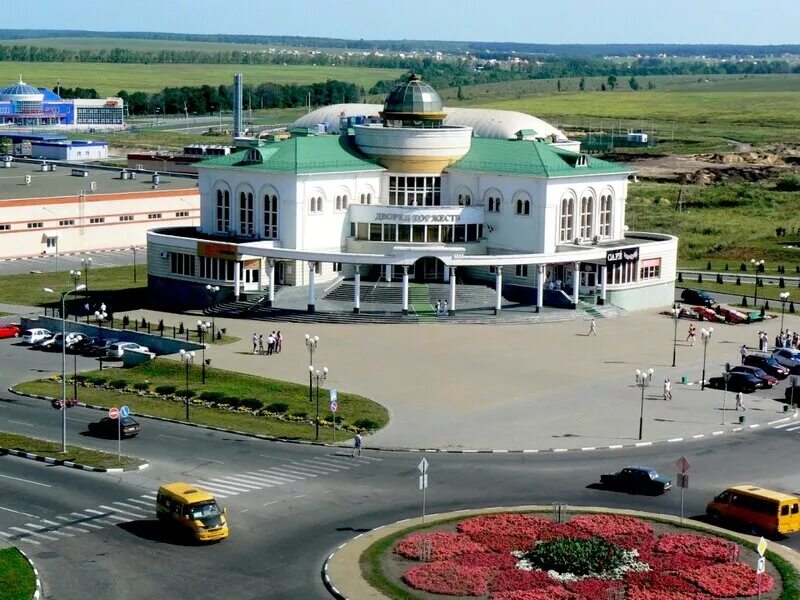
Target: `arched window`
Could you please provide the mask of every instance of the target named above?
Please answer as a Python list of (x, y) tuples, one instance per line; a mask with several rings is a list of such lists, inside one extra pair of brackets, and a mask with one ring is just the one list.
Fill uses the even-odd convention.
[(470, 206), (471, 204), (471, 195), (468, 193), (459, 193), (458, 196), (458, 204), (462, 206)]
[(519, 198), (516, 203), (516, 215), (530, 215), (530, 200)]
[(489, 212), (499, 213), (501, 209), (501, 196), (497, 193), (493, 193), (488, 196), (487, 201), (487, 208)]
[(318, 212), (322, 212), (323, 208), (323, 200), (321, 196), (318, 196), (316, 200), (316, 211)]
[(371, 193), (367, 193), (367, 202), (365, 202), (369, 205), (371, 204), (372, 196), (372, 194)]
[(341, 195), (337, 195), (335, 200), (335, 204), (336, 210), (342, 210), (342, 197)]
[(563, 198), (561, 202), (561, 212), (560, 225), (559, 242), (570, 242), (574, 237), (574, 199), (568, 196)]
[(593, 219), (594, 199), (590, 192), (584, 195), (581, 199), (580, 226), (580, 237), (586, 239), (591, 238), (593, 230)]
[(230, 228), (230, 192), (227, 190), (217, 189), (216, 196), (216, 232), (223, 233), (227, 233)]
[(266, 194), (264, 197), (264, 237), (268, 239), (278, 239), (278, 199), (277, 195)]
[(360, 204), (366, 204), (366, 195), (362, 193), (360, 196)]
[(343, 195), (342, 198), (341, 210), (346, 210), (348, 205), (348, 199), (347, 195)]
[(253, 236), (254, 232), (254, 198), (252, 192), (247, 192), (241, 191), (239, 199), (239, 235)]
[(612, 196), (610, 191), (603, 194), (600, 199), (599, 226), (599, 235), (602, 237), (611, 237), (612, 200)]
[(321, 196), (311, 197), (309, 205), (310, 212), (314, 213), (318, 213), (322, 212), (323, 201)]

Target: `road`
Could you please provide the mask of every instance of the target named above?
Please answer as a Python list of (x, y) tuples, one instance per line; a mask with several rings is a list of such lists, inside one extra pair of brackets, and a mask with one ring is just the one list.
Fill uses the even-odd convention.
[[(144, 419), (142, 435), (124, 442), (124, 450), (152, 461), (148, 470), (117, 475), (93, 474), (6, 456), (0, 459), (0, 540), (18, 545), (35, 560), (45, 583), (45, 597), (58, 599), (115, 598), (218, 597), (296, 599), (328, 599), (318, 571), (331, 550), (360, 531), (421, 513), (421, 502), (416, 479), (420, 453), (376, 453), (367, 448), (363, 459), (352, 458), (348, 449), (274, 443)], [(700, 515), (711, 496), (732, 483), (757, 479), (758, 483), (787, 490), (800, 490), (796, 461), (800, 424), (712, 440), (618, 451), (534, 454), (428, 454), (430, 479), (427, 500), (428, 513), (485, 506), (562, 502), (575, 505), (604, 505), (678, 514), (680, 495), (677, 489), (659, 497), (641, 497), (595, 489), (599, 474), (629, 464), (650, 464), (674, 479), (674, 460), (685, 454), (694, 465), (685, 499), (687, 515)], [(153, 502), (158, 485), (178, 478), (213, 489), (228, 510), (233, 535), (227, 540), (213, 546), (195, 546), (164, 535), (154, 518)], [(0, 429), (52, 438), (59, 433), (57, 413), (44, 402), (0, 393)], [(3, 389), (13, 380), (58, 370), (58, 355), (29, 352), (4, 339), (0, 344), (4, 361), (0, 367)], [(69, 410), (69, 439), (89, 447), (113, 449), (117, 443), (82, 435), (87, 421), (101, 416), (100, 412), (77, 408)], [(788, 539), (785, 544), (800, 550), (800, 540)], [(22, 373), (21, 365), (33, 363)]]
[[(71, 254), (51, 255), (18, 259), (13, 259), (0, 261), (0, 275), (7, 275), (38, 272), (50, 272), (74, 270), (85, 271), (85, 263), (81, 263), (82, 259), (92, 258), (91, 269), (130, 265), (134, 264), (134, 253), (132, 249), (104, 252), (91, 252)], [(136, 265), (146, 264), (146, 250), (141, 246), (136, 253)]]

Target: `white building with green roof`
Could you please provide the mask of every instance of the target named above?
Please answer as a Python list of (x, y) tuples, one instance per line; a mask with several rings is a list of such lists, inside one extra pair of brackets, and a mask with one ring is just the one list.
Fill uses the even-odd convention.
[(611, 303), (628, 310), (669, 305), (673, 301), (678, 239), (669, 235), (626, 231), (625, 209), (629, 180), (633, 173), (629, 168), (570, 150), (576, 146), (555, 129), (543, 136), (526, 127), (508, 137), (508, 124), (526, 124), (525, 120), (488, 111), (484, 123), (474, 110), (462, 119), (449, 118), (436, 91), (413, 75), (391, 91), (378, 115), (369, 104), (359, 116), (356, 105), (347, 105), (334, 134), (329, 123), (316, 124), (306, 116), (285, 140), (257, 141), (235, 153), (198, 163), (201, 214), (200, 227), (157, 229), (148, 234), (150, 287), (161, 300), (177, 305), (202, 305), (208, 301), (207, 286), (220, 287), (218, 299), (263, 296), (263, 306), (273, 306), (276, 286), (307, 286), (309, 312), (315, 312), (318, 299), (344, 279), (353, 286), (352, 311), (361, 311), (362, 279), (389, 283), (400, 288), (398, 311), (409, 312), (409, 285), (414, 282), (437, 282), (449, 285), (448, 312), (456, 312), (457, 286), (464, 282), (495, 288), (495, 312), (503, 309), (505, 297), (538, 311), (544, 306), (574, 308), (583, 303)]

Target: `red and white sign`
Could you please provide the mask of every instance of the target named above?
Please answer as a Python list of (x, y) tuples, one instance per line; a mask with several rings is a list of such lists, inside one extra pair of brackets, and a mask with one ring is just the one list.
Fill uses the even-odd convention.
[(108, 414), (109, 418), (113, 419), (117, 419), (119, 416), (119, 410), (117, 407), (113, 407), (109, 409)]

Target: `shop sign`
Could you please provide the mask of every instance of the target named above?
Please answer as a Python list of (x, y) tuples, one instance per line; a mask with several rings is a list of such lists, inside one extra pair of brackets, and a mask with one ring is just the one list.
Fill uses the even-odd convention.
[(237, 246), (234, 244), (229, 244), (209, 242), (200, 242), (198, 245), (198, 254), (199, 256), (231, 260), (237, 260)]
[(386, 221), (390, 221), (408, 223), (455, 223), (461, 221), (461, 214), (443, 213), (431, 213), (427, 212), (423, 213), (393, 213), (381, 212), (376, 214), (375, 221), (379, 222)]
[(632, 248), (627, 248), (611, 250), (606, 253), (606, 265), (612, 265), (621, 264), (639, 261), (639, 247), (634, 247)]

